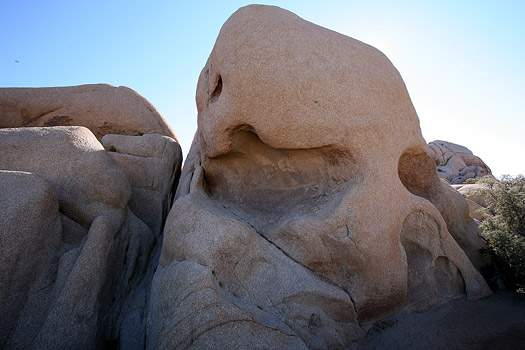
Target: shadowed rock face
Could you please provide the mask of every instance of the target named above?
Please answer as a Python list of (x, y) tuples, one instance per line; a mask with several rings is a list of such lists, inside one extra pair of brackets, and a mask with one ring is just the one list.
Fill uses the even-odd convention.
[(183, 171), (174, 206), (166, 222), (163, 250), (153, 284), (149, 307), (148, 347), (167, 349), (216, 347), (230, 340), (242, 348), (339, 348), (363, 335), (365, 325), (403, 308), (412, 311), (422, 310), (466, 293), (472, 299), (490, 295), (490, 290), (452, 235), (469, 244), (468, 208), (461, 197), (454, 197), (440, 180), (419, 129), (419, 121), (399, 73), (381, 52), (363, 43), (305, 21), (291, 13), (276, 7), (253, 5), (239, 9), (224, 25), (200, 78), (197, 90), (198, 129)]
[(179, 145), (175, 140), (167, 136), (155, 134), (148, 134), (141, 136), (136, 136), (109, 134), (103, 137), (101, 141), (103, 145), (119, 166), (124, 170), (132, 188), (132, 196), (128, 205), (133, 212), (151, 228), (156, 238), (160, 236), (168, 213), (171, 206), (180, 174), (180, 165), (182, 161), (182, 153)]
[[(117, 319), (109, 311), (113, 301), (127, 298), (120, 292), (139, 282), (132, 277), (121, 283), (117, 282), (124, 271), (124, 261), (128, 258), (127, 265), (140, 271), (145, 262), (128, 255), (126, 246), (131, 240), (133, 247), (129, 251), (138, 250), (151, 243), (151, 234), (146, 225), (137, 219), (126, 207), (132, 191), (123, 171), (113, 161), (90, 131), (83, 127), (56, 127), (52, 128), (10, 128), (0, 130), (0, 168), (3, 176), (0, 182), (1, 192), (13, 191), (9, 182), (21, 196), (18, 206), (29, 200), (35, 201), (32, 205), (26, 205), (24, 211), (16, 210), (16, 203), (3, 198), (2, 216), (6, 215), (7, 222), (0, 222), (0, 238), (7, 249), (8, 261), (1, 266), (3, 271), (38, 262), (38, 266), (29, 274), (19, 267), (18, 274), (27, 273), (22, 286), (12, 285), (10, 289), (1, 291), (0, 298), (10, 300), (18, 294), (18, 304), (10, 324), (3, 323), (0, 328), (3, 334), (1, 346), (7, 349), (36, 348), (89, 348), (97, 345), (97, 327), (104, 327), (99, 319)], [(37, 248), (42, 252), (37, 259), (32, 254), (18, 253), (14, 261), (9, 259), (17, 250), (30, 252)], [(40, 194), (44, 189), (50, 193), (45, 198)], [(50, 219), (54, 224), (50, 229)]]
[(129, 136), (109, 134), (106, 142), (114, 151), (107, 152), (89, 129), (77, 126), (0, 128), (0, 316), (0, 349), (100, 349), (117, 344), (124, 349), (143, 349), (145, 345), (145, 311), (149, 289), (158, 258), (156, 241), (161, 233), (166, 212), (170, 205), (181, 162), (180, 147), (173, 139), (160, 135)]

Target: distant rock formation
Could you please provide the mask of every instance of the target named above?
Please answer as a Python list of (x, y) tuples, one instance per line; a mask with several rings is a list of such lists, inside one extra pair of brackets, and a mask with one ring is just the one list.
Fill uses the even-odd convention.
[(63, 126), (86, 126), (98, 139), (107, 134), (139, 135), (144, 134), (161, 134), (176, 139), (174, 132), (157, 110), (150, 102), (133, 90), (123, 86), (117, 87), (106, 84), (92, 84), (88, 85), (61, 87), (29, 88), (0, 88), (0, 128)]
[(460, 194), (438, 178), (434, 162), (427, 153), (417, 117), (399, 73), (381, 52), (363, 43), (308, 22), (278, 7), (254, 5), (241, 8), (224, 24), (197, 86), (198, 129), (183, 170), (174, 205), (166, 221), (162, 252), (149, 297), (147, 347), (151, 349), (327, 349), (344, 348), (349, 342), (365, 335), (366, 325), (399, 310), (418, 312), (464, 294), (473, 300), (492, 293), (463, 250), (474, 260), (479, 254), (472, 240), (477, 238), (477, 227), (468, 214), (468, 206)]
[(479, 178), (483, 176), (491, 174), (491, 170), (480, 158), (476, 156), (466, 147), (449, 142), (437, 140), (430, 142), (427, 146), (427, 151), (436, 164), (438, 175), (442, 178), (447, 180), (452, 184), (461, 184), (470, 178)]

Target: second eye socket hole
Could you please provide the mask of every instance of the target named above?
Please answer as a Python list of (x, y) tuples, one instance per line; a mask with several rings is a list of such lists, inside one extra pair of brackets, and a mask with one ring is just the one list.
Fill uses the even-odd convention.
[(215, 87), (213, 91), (210, 96), (210, 102), (214, 102), (217, 101), (222, 91), (222, 85), (223, 87), (222, 78), (220, 75), (218, 75), (217, 82)]

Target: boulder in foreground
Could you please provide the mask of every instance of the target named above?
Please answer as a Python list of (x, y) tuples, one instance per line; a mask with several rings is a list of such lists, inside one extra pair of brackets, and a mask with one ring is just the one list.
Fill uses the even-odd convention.
[(472, 220), (468, 215), (468, 207), (461, 195), (440, 180), (422, 137), (418, 119), (400, 75), (387, 58), (375, 48), (306, 21), (278, 7), (253, 5), (239, 9), (224, 24), (197, 86), (198, 130), (184, 167), (175, 202), (166, 222), (163, 249), (152, 286), (148, 314), (148, 347), (155, 349), (185, 349), (218, 348), (233, 341), (238, 348), (278, 348), (321, 349), (340, 348), (364, 335), (369, 324), (397, 311), (421, 311), (465, 294), (474, 300), (492, 293), (455, 238), (468, 247)]

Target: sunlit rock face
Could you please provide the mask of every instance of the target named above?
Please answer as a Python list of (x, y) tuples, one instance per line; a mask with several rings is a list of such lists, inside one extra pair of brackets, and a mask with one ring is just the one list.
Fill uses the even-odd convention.
[(141, 135), (150, 133), (166, 135), (176, 140), (176, 136), (166, 121), (149, 101), (135, 91), (125, 86), (116, 87), (108, 84), (88, 84), (76, 86), (32, 88), (0, 88), (0, 128), (41, 127), (66, 126), (86, 126), (98, 139), (107, 134)]
[(153, 283), (149, 303), (147, 346), (160, 349), (233, 348), (264, 348), (323, 349), (340, 348), (365, 334), (366, 325), (398, 310), (419, 311), (466, 293), (469, 298), (479, 298), (491, 294), (486, 284), (451, 234), (468, 236), (468, 211), (439, 178), (420, 131), (419, 121), (399, 73), (382, 53), (366, 44), (308, 22), (278, 7), (253, 5), (240, 9), (225, 23), (199, 80), (197, 91), (198, 129), (184, 168), (175, 203), (166, 222), (163, 249)]

